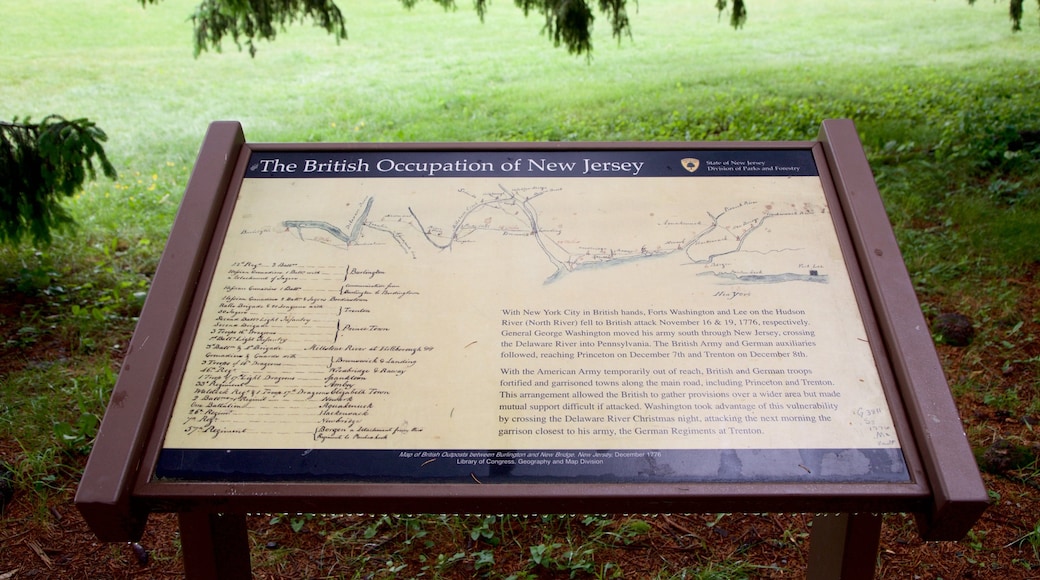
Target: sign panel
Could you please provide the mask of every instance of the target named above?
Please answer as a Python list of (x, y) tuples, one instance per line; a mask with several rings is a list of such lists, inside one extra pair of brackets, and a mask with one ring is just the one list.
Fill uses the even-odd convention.
[(810, 149), (757, 150), (252, 152), (235, 203), (156, 467), (157, 478), (210, 481), (747, 482), (906, 482), (910, 479), (838, 235), (839, 230)]

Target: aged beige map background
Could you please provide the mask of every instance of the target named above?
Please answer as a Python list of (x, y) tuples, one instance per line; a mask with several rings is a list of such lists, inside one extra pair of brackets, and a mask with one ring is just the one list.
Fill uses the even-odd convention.
[(702, 449), (895, 448), (899, 446), (818, 177), (599, 178), (244, 179), (165, 442), (167, 449)]

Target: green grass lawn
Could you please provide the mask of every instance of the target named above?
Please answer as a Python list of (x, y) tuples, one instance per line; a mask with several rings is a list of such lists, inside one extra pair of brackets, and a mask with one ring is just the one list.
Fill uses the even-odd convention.
[[(592, 59), (571, 56), (541, 35), (541, 16), (526, 18), (509, 2), (494, 2), (483, 24), (465, 1), (452, 13), (427, 2), (408, 12), (395, 0), (341, 0), (350, 39), (338, 44), (320, 29), (298, 25), (261, 45), (255, 59), (227, 44), (223, 53), (193, 57), (190, 15), (196, 0), (167, 0), (145, 9), (135, 0), (0, 0), (0, 118), (89, 117), (110, 135), (106, 150), (120, 174), (116, 181), (97, 180), (67, 203), (81, 227), (58, 236), (51, 247), (0, 247), (0, 291), (26, 300), (5, 353), (50, 344), (59, 354), (0, 376), (0, 438), (21, 451), (1, 458), (13, 471), (19, 489), (36, 493), (42, 503), (73, 488), (121, 358), (207, 126), (214, 120), (240, 120), (250, 142), (582, 140), (798, 140), (814, 138), (823, 118), (846, 117), (856, 121), (926, 313), (955, 309), (973, 314), (981, 334), (965, 355), (968, 380), (950, 377), (956, 392), (976, 389), (987, 405), (1018, 415), (1040, 412), (1040, 360), (1018, 359), (1040, 321), (1021, 317), (1021, 288), (1007, 281), (1040, 261), (1040, 33), (1035, 4), (1027, 3), (1023, 33), (1011, 34), (1006, 1), (968, 4), (966, 0), (749, 0), (748, 24), (734, 31), (709, 0), (630, 0), (633, 38), (611, 39), (606, 18), (597, 19)], [(1030, 379), (1010, 393), (970, 366), (1002, 357), (1030, 367)]]
[[(133, 0), (45, 0), (31, 3), (4, 1), (4, 33), (0, 38), (0, 118), (57, 112), (69, 117), (90, 117), (111, 134), (111, 154), (124, 169), (148, 171), (163, 162), (189, 163), (209, 121), (223, 119), (241, 120), (251, 141), (457, 141), (516, 139), (685, 139), (687, 135), (662, 133), (654, 127), (675, 111), (709, 112), (732, 100), (774, 96), (820, 103), (846, 96), (850, 88), (914, 87), (925, 70), (974, 75), (1004, 67), (1032, 67), (1040, 41), (1035, 29), (1011, 35), (1005, 5), (982, 2), (972, 7), (959, 0), (919, 2), (880, 0), (849, 2), (751, 0), (749, 24), (733, 31), (708, 0), (665, 0), (632, 4), (633, 38), (616, 42), (602, 17), (596, 30), (592, 61), (555, 49), (541, 33), (542, 20), (536, 14), (527, 19), (509, 3), (493, 5), (483, 25), (469, 7), (449, 13), (428, 2), (409, 12), (394, 0), (339, 2), (347, 18), (349, 39), (338, 45), (320, 29), (301, 25), (283, 32), (275, 43), (262, 44), (255, 60), (229, 44), (222, 55), (208, 53), (193, 59), (190, 16), (194, 0), (168, 0), (145, 9)], [(725, 137), (741, 137), (755, 119), (738, 119)], [(692, 140), (716, 136), (711, 133), (688, 135)]]

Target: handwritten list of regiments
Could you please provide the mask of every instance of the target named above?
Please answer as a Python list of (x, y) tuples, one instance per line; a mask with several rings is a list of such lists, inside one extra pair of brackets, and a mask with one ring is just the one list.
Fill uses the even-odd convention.
[(899, 444), (829, 210), (817, 177), (624, 177), (591, 179), (429, 178), (420, 179), (244, 179), (166, 434), (165, 447), (183, 449), (702, 449), (897, 448)]
[(297, 263), (237, 261), (231, 263), (204, 335), (203, 354), (194, 367), (194, 391), (180, 426), (185, 436), (203, 435), (215, 440), (256, 433), (310, 436), (316, 442), (352, 439), (385, 439), (398, 432), (421, 431), (421, 427), (395, 422), (370, 421), (373, 411), (390, 392), (380, 378), (401, 378), (434, 346), (396, 343), (392, 340), (358, 341), (358, 335), (384, 336), (390, 329), (374, 324), (358, 325), (358, 315), (372, 313), (371, 307), (381, 302), (418, 294), (378, 280), (386, 272), (341, 266), (302, 265)]

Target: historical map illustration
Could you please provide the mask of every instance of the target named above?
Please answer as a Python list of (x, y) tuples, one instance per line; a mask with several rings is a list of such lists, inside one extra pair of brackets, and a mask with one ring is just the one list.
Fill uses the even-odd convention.
[(566, 183), (555, 187), (542, 185), (489, 183), (482, 187), (463, 187), (434, 196), (435, 204), (423, 203), (421, 198), (410, 199), (406, 208), (365, 196), (344, 210), (341, 219), (287, 219), (270, 226), (270, 232), (282, 228), (302, 240), (344, 248), (391, 244), (415, 259), (431, 250), (449, 252), (471, 244), (527, 243), (551, 269), (546, 284), (572, 273), (621, 266), (639, 261), (668, 259), (675, 264), (697, 267), (697, 275), (710, 277), (721, 283), (761, 284), (794, 281), (825, 283), (829, 276), (814, 253), (819, 249), (790, 233), (828, 229), (829, 211), (819, 200), (759, 199), (752, 197), (728, 201), (732, 196), (677, 195), (659, 205), (660, 197), (642, 198), (637, 190), (630, 192), (587, 193), (582, 203), (572, 208)]

